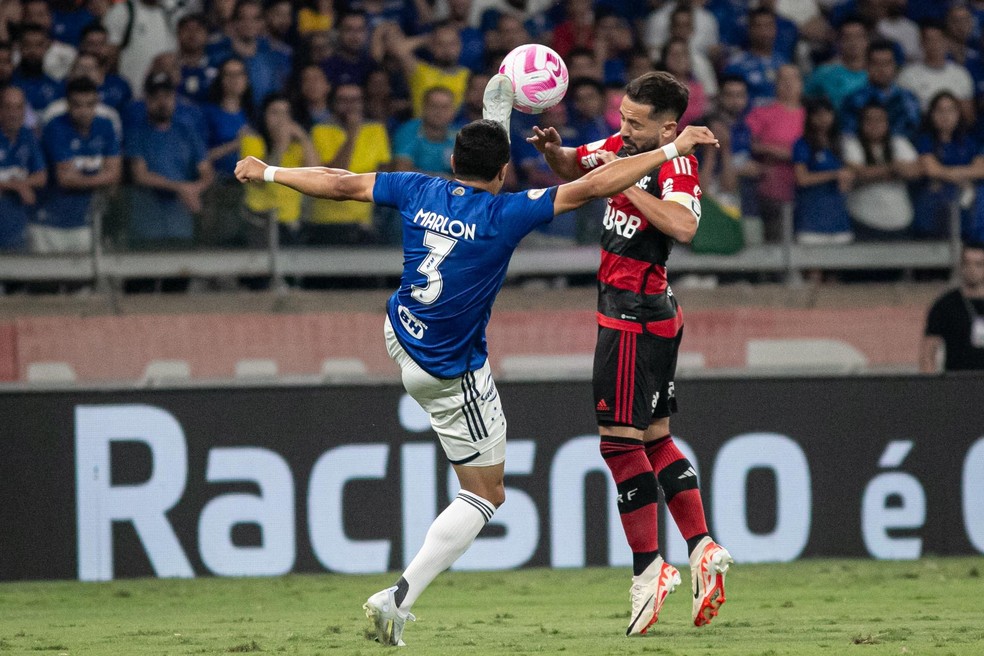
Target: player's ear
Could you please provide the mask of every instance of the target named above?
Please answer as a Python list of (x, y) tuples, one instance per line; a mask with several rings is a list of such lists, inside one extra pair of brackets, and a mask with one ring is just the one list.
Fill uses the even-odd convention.
[(502, 166), (497, 174), (497, 178), (500, 182), (504, 182), (506, 175), (506, 170), (508, 166), (508, 162)]
[(455, 159), (453, 153), (450, 158), (450, 162), (452, 171), (452, 173), (455, 173)]
[(678, 121), (668, 121), (663, 124), (662, 128), (664, 136), (676, 136), (678, 129)]

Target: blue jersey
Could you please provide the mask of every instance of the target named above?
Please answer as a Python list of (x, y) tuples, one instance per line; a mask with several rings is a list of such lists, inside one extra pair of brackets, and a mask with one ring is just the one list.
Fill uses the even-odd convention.
[[(31, 130), (21, 127), (13, 142), (0, 130), (0, 182), (8, 182), (25, 179), (35, 173), (44, 170), (46, 166), (40, 143)], [(19, 194), (13, 191), (0, 192), (0, 250), (22, 248), (25, 244), (25, 232), (29, 212), (34, 210), (24, 205)]]
[(94, 193), (92, 190), (63, 189), (58, 185), (56, 170), (59, 163), (68, 162), (78, 171), (86, 175), (95, 175), (102, 171), (107, 158), (121, 156), (121, 149), (117, 133), (111, 121), (103, 117), (95, 117), (87, 134), (83, 135), (76, 130), (68, 114), (63, 114), (54, 118), (44, 128), (42, 141), (49, 167), (48, 188), (44, 196), (45, 215), (37, 217), (48, 225), (60, 228), (77, 228), (87, 225), (89, 218), (89, 205)]
[(402, 216), (404, 264), (400, 288), (388, 301), (387, 312), (399, 342), (418, 365), (433, 376), (448, 379), (479, 369), (487, 360), (486, 330), (494, 300), (502, 285), (512, 253), (522, 238), (535, 228), (552, 220), (556, 187), (496, 195), (449, 180), (416, 173), (378, 173), (373, 191), (374, 203), (398, 208)]

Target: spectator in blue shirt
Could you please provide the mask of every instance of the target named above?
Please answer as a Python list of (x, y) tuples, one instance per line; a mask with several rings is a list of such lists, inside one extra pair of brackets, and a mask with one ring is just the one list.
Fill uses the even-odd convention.
[(708, 126), (719, 139), (719, 148), (702, 148), (698, 156), (700, 160), (702, 186), (717, 200), (728, 207), (740, 207), (743, 216), (759, 216), (759, 211), (755, 189), (755, 181), (761, 173), (759, 165), (752, 155), (752, 138), (750, 129), (745, 120), (749, 105), (747, 86), (743, 78), (735, 76), (724, 76), (720, 81), (720, 89), (714, 111), (703, 119), (703, 124)]
[(96, 16), (86, 7), (77, 2), (62, 1), (52, 3), (53, 7), (52, 13), (53, 15), (52, 36), (58, 40), (76, 47), (79, 46), (84, 29), (97, 21)]
[(604, 119), (605, 89), (601, 83), (591, 78), (579, 78), (571, 81), (566, 97), (566, 103), (569, 109), (568, 114), (568, 126), (574, 135), (570, 143), (587, 144), (609, 137), (611, 133)]
[[(776, 34), (774, 44), (774, 52), (788, 62), (794, 61), (797, 44), (799, 40), (799, 30), (793, 21), (777, 13), (776, 0), (760, 0), (757, 8), (763, 8), (772, 12), (776, 21)], [(749, 36), (747, 31), (740, 31), (739, 42), (743, 49), (749, 47)]]
[[(199, 135), (204, 135), (207, 130), (203, 113), (200, 106), (178, 95), (174, 115), (174, 120), (185, 124)], [(176, 52), (166, 52), (158, 55), (153, 59), (146, 77), (144, 81), (163, 73), (170, 79), (173, 86), (177, 89), (181, 79), (180, 69)], [(129, 104), (123, 115), (124, 133), (128, 133), (131, 125), (138, 124), (144, 121), (147, 107), (144, 99), (137, 99)]]
[(867, 69), (867, 52), (869, 41), (867, 26), (859, 19), (855, 18), (843, 22), (838, 29), (837, 49), (838, 55), (836, 59), (818, 67), (806, 81), (804, 92), (807, 97), (823, 96), (830, 100), (839, 114), (845, 98), (865, 86), (868, 80)]
[(415, 171), (429, 173), (433, 175), (451, 175), (452, 171), (450, 160), (457, 132), (452, 125), (455, 110), (454, 97), (449, 89), (442, 87), (433, 87), (424, 93), (423, 113), (421, 118), (408, 121), (395, 133), (393, 141), (394, 169), (400, 171)]
[(121, 151), (119, 137), (110, 120), (96, 115), (96, 108), (99, 102), (97, 86), (91, 79), (81, 77), (69, 80), (66, 91), (68, 112), (54, 118), (45, 126), (42, 141), (50, 173), (42, 207), (28, 227), (33, 252), (43, 253), (88, 251), (93, 243), (93, 220), (104, 212), (106, 193), (121, 180)]
[(775, 98), (775, 86), (776, 74), (780, 66), (790, 62), (775, 51), (776, 31), (776, 15), (771, 11), (761, 7), (749, 13), (748, 26), (748, 49), (738, 53), (731, 58), (724, 72), (725, 75), (738, 75), (746, 81), (752, 105), (757, 106), (766, 104)]
[(32, 131), (25, 126), (26, 110), (26, 100), (22, 91), (15, 86), (0, 88), (0, 251), (22, 250), (26, 248), (26, 234), (28, 215), (33, 212), (38, 198), (37, 193), (46, 183), (47, 173), (40, 144)]
[[(925, 182), (917, 188), (914, 204), (913, 232), (917, 237), (930, 238), (941, 238), (949, 235), (950, 214), (955, 203), (961, 203), (965, 209), (972, 204), (964, 202), (963, 194), (970, 195), (974, 186), (984, 179), (984, 156), (970, 134), (961, 114), (959, 102), (952, 93), (945, 91), (936, 95), (931, 101), (922, 132), (916, 137), (915, 144), (926, 178)], [(976, 218), (964, 211), (963, 222), (968, 223)]]
[(198, 104), (205, 102), (211, 85), (217, 74), (217, 68), (210, 62), (205, 50), (208, 40), (208, 23), (204, 14), (197, 13), (184, 16), (178, 23), (177, 30), (178, 51), (177, 56), (181, 77), (178, 87), (178, 92), (181, 97), (193, 103)]
[(265, 24), (263, 19), (262, 4), (259, 0), (238, 0), (233, 13), (230, 36), (224, 37), (207, 48), (210, 62), (213, 66), (217, 66), (230, 57), (237, 56), (245, 63), (252, 88), (254, 104), (260, 104), (268, 94), (281, 91), (284, 87), (290, 74), (292, 63), (292, 53), (274, 45), (264, 34)]
[(837, 126), (833, 105), (825, 97), (805, 101), (806, 113), (803, 136), (794, 144), (793, 151), (794, 170), (796, 178), (796, 192), (794, 208), (794, 223), (797, 239), (801, 243), (811, 245), (832, 245), (853, 242), (853, 234), (844, 196), (853, 184), (854, 173), (844, 162), (841, 156), (839, 130)]
[[(454, 125), (457, 130), (475, 120), (483, 119), (483, 110), (484, 90), (490, 78), (489, 73), (473, 73), (469, 79), (462, 102), (461, 106), (454, 120)], [(567, 95), (570, 97), (570, 87)]]
[(59, 83), (44, 72), (44, 57), (50, 46), (51, 41), (45, 29), (37, 25), (27, 24), (21, 26), (18, 38), (18, 44), (21, 60), (14, 72), (12, 82), (23, 90), (28, 102), (34, 111), (39, 112), (61, 95)]
[[(120, 113), (124, 107), (118, 99), (116, 107), (107, 104), (104, 92), (106, 88), (104, 72), (98, 60), (94, 55), (83, 53), (78, 56), (69, 73), (68, 80), (85, 77), (93, 81), (99, 90), (100, 101), (96, 108), (96, 116), (107, 118), (111, 121), (118, 135), (122, 136), (122, 125)], [(44, 126), (57, 116), (64, 114), (68, 111), (67, 99), (63, 97), (49, 104), (40, 115), (41, 122)], [(125, 86), (124, 91), (129, 94), (129, 86), (121, 80)]]
[(84, 75), (95, 81), (99, 90), (100, 102), (116, 111), (117, 115), (122, 115), (132, 100), (132, 92), (128, 82), (120, 76), (106, 71), (105, 62), (92, 54), (86, 53), (80, 53), (69, 72), (68, 78), (80, 77)]
[(841, 110), (842, 129), (848, 133), (856, 133), (861, 110), (867, 105), (873, 102), (883, 105), (889, 113), (890, 128), (893, 133), (912, 138), (920, 123), (920, 109), (918, 99), (909, 91), (900, 87), (896, 83), (898, 68), (894, 47), (889, 41), (875, 41), (868, 47), (867, 66), (868, 81), (866, 85), (845, 98)]
[(131, 245), (139, 247), (189, 246), (194, 239), (194, 216), (202, 210), (202, 194), (212, 180), (212, 169), (207, 160), (205, 145), (198, 133), (184, 123), (175, 120), (176, 90), (173, 80), (166, 74), (158, 73), (148, 78), (144, 88), (146, 111), (142, 121), (133, 125), (127, 134), (126, 151), (134, 185), (132, 191), (132, 211), (129, 228)]
[(199, 241), (204, 244), (226, 246), (244, 242), (244, 228), (241, 211), (244, 193), (243, 186), (236, 181), (233, 174), (240, 150), (240, 138), (249, 123), (252, 113), (250, 88), (243, 62), (237, 58), (229, 58), (219, 68), (218, 77), (214, 80), (209, 90), (208, 101), (202, 107), (206, 125), (206, 137), (207, 157), (215, 172), (215, 180), (206, 192)]
[(377, 67), (369, 52), (369, 30), (366, 15), (360, 12), (351, 12), (341, 18), (338, 25), (338, 40), (335, 52), (322, 63), (323, 68), (328, 79), (335, 88), (344, 84), (354, 84), (365, 86), (369, 73)]
[(469, 19), (473, 0), (447, 0), (448, 13), (446, 21), (458, 29), (461, 37), (461, 52), (458, 63), (476, 73), (484, 71), (485, 45), (485, 37), (481, 30), (469, 24)]

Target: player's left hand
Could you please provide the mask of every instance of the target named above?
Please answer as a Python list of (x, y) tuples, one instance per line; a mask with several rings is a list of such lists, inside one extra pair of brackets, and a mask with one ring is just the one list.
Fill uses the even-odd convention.
[(252, 156), (248, 156), (237, 163), (234, 174), (237, 180), (241, 182), (254, 182), (263, 181), (263, 174), (268, 165), (261, 160)]
[(680, 156), (684, 156), (693, 153), (697, 146), (704, 144), (719, 146), (719, 142), (710, 129), (703, 126), (687, 126), (674, 141)]

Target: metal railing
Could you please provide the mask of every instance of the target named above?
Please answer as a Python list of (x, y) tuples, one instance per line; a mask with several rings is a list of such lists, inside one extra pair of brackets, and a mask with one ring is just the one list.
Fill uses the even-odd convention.
[[(66, 281), (92, 284), (97, 290), (108, 290), (121, 281), (134, 278), (167, 278), (268, 277), (273, 289), (285, 290), (288, 277), (311, 276), (368, 280), (400, 276), (403, 262), (401, 249), (396, 246), (323, 247), (281, 246), (276, 221), (269, 216), (265, 249), (193, 249), (178, 251), (140, 252), (116, 251), (105, 248), (101, 239), (94, 239), (89, 253), (46, 255), (7, 253), (0, 255), (0, 281)], [(865, 242), (834, 246), (805, 246), (795, 242), (791, 209), (783, 214), (782, 243), (751, 245), (732, 255), (699, 254), (677, 245), (670, 260), (673, 273), (772, 273), (791, 286), (802, 284), (803, 272), (811, 269), (842, 270), (900, 269), (956, 270), (960, 251), (960, 210), (955, 204), (950, 215), (950, 237), (932, 241)], [(561, 276), (595, 273), (600, 259), (597, 246), (538, 248), (519, 246), (507, 272), (510, 277)], [(102, 223), (97, 219), (93, 227), (95, 235), (102, 234)]]

